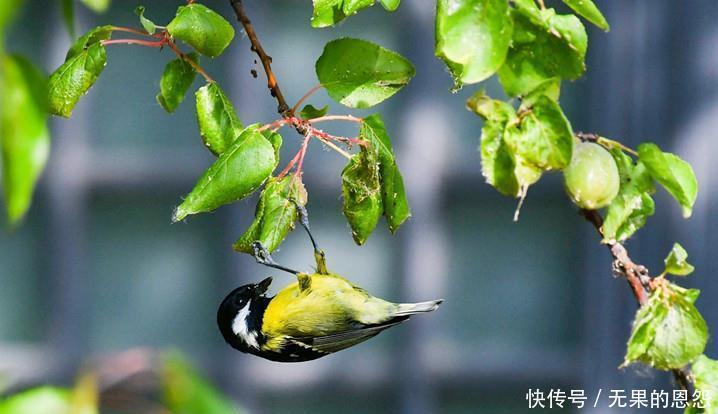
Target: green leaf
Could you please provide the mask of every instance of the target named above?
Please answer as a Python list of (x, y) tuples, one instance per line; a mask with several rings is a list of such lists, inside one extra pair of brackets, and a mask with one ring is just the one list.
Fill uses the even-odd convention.
[(274, 145), (259, 131), (257, 125), (251, 125), (246, 128), (227, 150), (221, 153), (215, 162), (202, 176), (183, 202), (177, 207), (172, 220), (177, 222), (192, 214), (212, 211), (223, 205), (235, 202), (248, 196), (258, 189), (267, 179), (278, 164)]
[(331, 98), (349, 107), (356, 108), (366, 108), (377, 104), (392, 96), (405, 86), (415, 74), (414, 66), (401, 55), (370, 42), (358, 39), (342, 38), (327, 43), (322, 54), (316, 63), (316, 71), (319, 81), (325, 88)]
[(0, 4), (0, 40), (2, 40), (3, 35), (2, 33), (8, 25), (15, 17), (20, 8), (24, 2), (24, 0), (3, 0)]
[(325, 105), (324, 107), (319, 109), (310, 104), (308, 104), (301, 109), (300, 114), (301, 119), (312, 119), (324, 116), (328, 112), (329, 106)]
[(708, 332), (706, 323), (693, 304), (700, 292), (693, 289), (688, 290), (666, 282), (651, 292), (648, 302), (638, 310), (629, 342), (624, 365), (628, 365), (634, 362), (641, 362), (656, 368), (664, 370), (680, 368), (692, 362), (703, 353), (708, 339)]
[(200, 88), (196, 93), (196, 105), (199, 128), (202, 139), (206, 146), (216, 155), (222, 154), (228, 148), (233, 144), (242, 131), (243, 127), (230, 100), (216, 83), (211, 82)]
[(707, 414), (714, 414), (718, 413), (718, 361), (713, 360), (702, 354), (692, 365), (692, 371), (696, 389), (701, 391), (703, 403), (703, 412)]
[(95, 43), (87, 49), (68, 60), (51, 75), (49, 81), (49, 109), (52, 114), (68, 118), (81, 97), (86, 94), (102, 72), (106, 64), (106, 50), (100, 43)]
[(219, 14), (199, 3), (194, 3), (184, 6), (180, 6), (174, 19), (167, 25), (167, 30), (171, 36), (186, 43), (202, 54), (211, 57), (216, 57), (220, 55), (232, 41), (235, 33), (232, 25)]
[(163, 401), (166, 408), (174, 414), (240, 414), (244, 412), (234, 405), (229, 399), (225, 397), (209, 382), (196, 371), (185, 357), (177, 352), (163, 354), (162, 384), (163, 388)]
[(370, 143), (373, 148), (378, 152), (380, 180), (381, 184), (383, 213), (386, 218), (391, 232), (395, 233), (398, 229), (411, 215), (406, 195), (402, 176), (397, 166), (390, 139), (383, 121), (380, 115), (374, 114), (364, 119), (360, 133), (360, 139)]
[(555, 77), (572, 80), (581, 76), (585, 70), (585, 57), (587, 46), (587, 36), (583, 25), (578, 18), (572, 15), (556, 15), (553, 9), (528, 12), (522, 9), (516, 9), (512, 14), (514, 21), (513, 41), (504, 65), (498, 71), (499, 79), (507, 94), (513, 96), (526, 94), (547, 79)]
[(541, 95), (530, 108), (526, 108), (524, 112), (519, 113), (519, 122), (508, 126), (505, 139), (510, 149), (527, 163), (543, 170), (558, 169), (563, 169), (570, 163), (571, 159), (574, 138), (570, 123), (566, 118), (558, 104), (547, 96)]
[(63, 21), (68, 32), (71, 38), (75, 38), (76, 35), (74, 11), (74, 0), (61, 0), (61, 7), (62, 11)]
[(601, 29), (606, 31), (610, 30), (609, 24), (601, 12), (592, 0), (563, 0), (564, 3), (577, 13)]
[(92, 10), (97, 13), (104, 13), (110, 6), (112, 0), (80, 0), (84, 5)]
[[(372, 6), (375, 0), (313, 0), (313, 4), (314, 8), (311, 23), (312, 27), (316, 28), (320, 28), (332, 26), (339, 22), (363, 9)], [(399, 0), (382, 0), (381, 3), (386, 9), (392, 11), (398, 7)]]
[(35, 185), (45, 167), (50, 149), (50, 136), (47, 124), (47, 78), (27, 60), (18, 56), (4, 56), (2, 63), (3, 77), (2, 112), (0, 116), (0, 141), (2, 153), (2, 179), (8, 217), (11, 224), (16, 224), (26, 213), (31, 203)]
[(541, 82), (524, 96), (521, 102), (520, 110), (524, 108), (529, 108), (534, 105), (537, 99), (542, 96), (546, 96), (552, 100), (558, 102), (560, 97), (561, 79), (556, 77), (545, 80)]
[(0, 403), (0, 414), (55, 414), (67, 412), (70, 407), (70, 391), (54, 387), (37, 387), (9, 397)]
[(508, 0), (438, 0), (436, 16), (436, 39), (435, 52), (437, 56), (444, 60), (453, 76), (457, 87), (482, 81), (494, 74), (505, 61), (511, 40), (513, 27)]
[(607, 209), (605, 219), (602, 227), (603, 243), (615, 241), (623, 242), (644, 226), (648, 218), (655, 213), (655, 203), (651, 196), (655, 190), (651, 174), (641, 162), (636, 163), (618, 147), (608, 148), (618, 167), (621, 180), (619, 192)]
[(383, 211), (381, 182), (380, 178), (378, 153), (374, 147), (362, 147), (361, 151), (353, 156), (342, 172), (343, 212), (352, 230), (353, 239), (358, 245), (362, 245), (374, 230)]
[(156, 31), (156, 24), (150, 20), (145, 17), (144, 14), (146, 10), (144, 6), (139, 6), (135, 8), (135, 14), (139, 17), (141, 24), (145, 30), (149, 34), (154, 34)]
[(482, 89), (467, 101), (467, 107), (485, 120), (481, 135), (481, 157), (482, 173), (487, 182), (503, 194), (516, 197), (519, 193), (520, 184), (516, 175), (516, 162), (513, 154), (504, 140), (505, 129), (508, 124), (516, 119), (516, 113), (513, 106), (503, 101), (492, 99)]
[(686, 261), (688, 255), (684, 248), (679, 243), (674, 243), (673, 247), (671, 251), (664, 261), (665, 265), (665, 273), (666, 273), (678, 276), (685, 276), (690, 274), (694, 271), (694, 267)]
[[(188, 62), (180, 57), (169, 62), (166, 66), (160, 81), (160, 92), (156, 97), (159, 104), (168, 112), (173, 113), (183, 100), (188, 90), (194, 81), (196, 74), (194, 67)], [(185, 55), (195, 63), (199, 63), (199, 56), (196, 52)]]
[(657, 145), (650, 143), (645, 143), (638, 146), (639, 160), (644, 163), (652, 175), (680, 204), (683, 208), (683, 216), (687, 218), (691, 216), (692, 212), (692, 208), (696, 200), (698, 188), (697, 180), (692, 168), (689, 164), (674, 154), (666, 152), (662, 152)]
[(388, 11), (394, 11), (398, 8), (400, 4), (400, 0), (380, 0), (381, 5)]
[(92, 29), (76, 40), (70, 48), (65, 58), (65, 62), (87, 51), (89, 47), (99, 43), (104, 40), (110, 39), (112, 35), (113, 27), (108, 25), (103, 26), (99, 26)]
[(281, 179), (275, 178), (270, 179), (262, 192), (260, 196), (255, 214), (255, 219), (248, 229), (233, 246), (236, 251), (253, 254), (252, 244), (256, 241), (260, 241), (265, 248), (272, 252), (280, 245), (290, 231), (294, 230), (296, 221), (299, 217), (298, 204), (304, 206), (307, 202), (307, 193), (301, 181), (294, 176), (287, 176)]

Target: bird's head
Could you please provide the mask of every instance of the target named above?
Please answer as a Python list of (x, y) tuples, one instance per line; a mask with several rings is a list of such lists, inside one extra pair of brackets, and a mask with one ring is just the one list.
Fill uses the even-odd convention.
[(263, 314), (269, 300), (265, 295), (273, 279), (269, 277), (256, 284), (248, 284), (235, 289), (225, 297), (218, 310), (217, 321), (219, 328), (226, 342), (235, 348), (243, 352), (254, 352), (258, 351), (263, 340), (261, 329)]

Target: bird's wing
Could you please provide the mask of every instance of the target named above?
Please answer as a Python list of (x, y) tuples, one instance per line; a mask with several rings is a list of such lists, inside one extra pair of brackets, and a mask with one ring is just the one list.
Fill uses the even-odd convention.
[(294, 337), (290, 339), (293, 342), (307, 346), (319, 352), (330, 353), (342, 350), (357, 344), (373, 337), (382, 331), (403, 322), (407, 317), (393, 319), (387, 323), (374, 325), (323, 336), (311, 337)]

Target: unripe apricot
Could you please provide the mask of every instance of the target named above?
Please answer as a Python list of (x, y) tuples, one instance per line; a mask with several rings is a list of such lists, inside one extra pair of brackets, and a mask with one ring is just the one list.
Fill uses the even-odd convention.
[(575, 204), (584, 209), (595, 210), (609, 205), (618, 193), (620, 185), (620, 179), (617, 166), (612, 156), (608, 151), (598, 144), (586, 142), (579, 142), (574, 147), (571, 162), (563, 171), (566, 191)]

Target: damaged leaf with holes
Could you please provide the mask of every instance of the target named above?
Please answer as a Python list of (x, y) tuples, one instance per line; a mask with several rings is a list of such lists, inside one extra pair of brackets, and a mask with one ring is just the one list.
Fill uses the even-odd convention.
[(179, 7), (175, 17), (167, 26), (167, 30), (172, 37), (189, 45), (203, 55), (214, 58), (221, 55), (234, 38), (235, 32), (231, 24), (219, 14), (204, 5), (197, 3), (193, 3)]
[[(166, 66), (160, 81), (160, 92), (156, 97), (157, 101), (166, 111), (170, 113), (174, 112), (184, 99), (187, 92), (196, 78), (196, 71), (192, 65), (184, 59), (178, 58), (169, 62)], [(199, 55), (195, 52), (186, 55), (186, 59), (191, 60), (196, 63), (199, 63)]]
[(258, 189), (270, 176), (276, 167), (278, 162), (276, 145), (281, 143), (271, 141), (259, 131), (257, 125), (251, 125), (245, 129), (229, 148), (221, 154), (211, 167), (206, 170), (193, 189), (175, 211), (173, 221), (180, 221), (189, 215), (212, 211), (221, 206), (235, 202), (248, 196)]
[(317, 77), (331, 98), (344, 105), (353, 108), (365, 108), (373, 106), (391, 97), (408, 84), (415, 74), (415, 70), (412, 64), (405, 58), (397, 53), (365, 40), (346, 38), (342, 38), (327, 43), (321, 56), (317, 61), (315, 66)]
[(708, 329), (705, 321), (694, 304), (699, 294), (699, 290), (691, 289), (685, 289), (658, 278), (659, 286), (652, 291), (647, 303), (637, 311), (623, 366), (636, 362), (640, 362), (659, 369), (665, 370), (681, 368), (695, 360), (703, 353), (708, 339)]
[(585, 72), (585, 58), (587, 47), (587, 37), (584, 26), (575, 15), (557, 15), (554, 9), (541, 10), (531, 1), (519, 1), (512, 12), (514, 27), (512, 41), (505, 63), (498, 71), (499, 80), (508, 95), (513, 96), (526, 94), (547, 79), (557, 77), (574, 81)]
[(299, 215), (298, 205), (305, 206), (307, 202), (307, 192), (298, 176), (286, 176), (282, 178), (274, 178), (270, 179), (261, 193), (255, 213), (255, 218), (249, 228), (237, 241), (233, 246), (234, 250), (249, 254), (253, 254), (252, 244), (257, 240), (270, 252), (274, 251), (294, 228)]
[(342, 172), (343, 212), (351, 228), (354, 241), (359, 245), (363, 244), (374, 230), (383, 212), (383, 202), (380, 176), (378, 151), (373, 147), (362, 147), (361, 151), (353, 156)]
[(196, 93), (196, 109), (199, 128), (201, 137), (204, 143), (213, 154), (219, 155), (232, 145), (242, 131), (243, 127), (232, 103), (221, 88), (215, 82), (211, 82), (200, 88)]
[(106, 66), (106, 50), (100, 41), (110, 39), (112, 29), (108, 26), (102, 26), (92, 30), (78, 40), (69, 50), (64, 63), (54, 72), (50, 75), (48, 87), (49, 109), (51, 114), (69, 118), (74, 108), (80, 99), (94, 84)]
[(438, 0), (437, 4), (436, 17), (436, 37), (435, 54), (446, 63), (455, 81), (457, 87), (482, 81), (494, 74), (505, 61), (513, 33), (513, 23), (508, 2), (504, 0)]
[(403, 178), (398, 168), (388, 132), (380, 115), (376, 114), (364, 118), (359, 138), (368, 143), (378, 152), (379, 170), (382, 198), (383, 212), (392, 233), (396, 232), (401, 225), (411, 216), (410, 210), (404, 186)]

